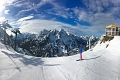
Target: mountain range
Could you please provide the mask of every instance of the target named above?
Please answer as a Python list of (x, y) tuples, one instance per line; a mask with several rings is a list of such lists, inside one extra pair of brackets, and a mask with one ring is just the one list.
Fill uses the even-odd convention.
[[(37, 34), (26, 33), (22, 33), (17, 35), (17, 52), (19, 52), (24, 54), (36, 56), (41, 57), (46, 57), (63, 56), (67, 56), (75, 54), (77, 54), (79, 51), (80, 44), (84, 45), (83, 46), (83, 51), (89, 50), (88, 49), (89, 38), (90, 39), (91, 39), (90, 41), (92, 46), (91, 47), (95, 45), (95, 43), (99, 38), (92, 36), (78, 36), (69, 32), (64, 30), (65, 29), (60, 29), (59, 31), (55, 29), (56, 30), (45, 30), (44, 28), (44, 30), (40, 32)], [(11, 36), (9, 36), (1, 27), (0, 30), (0, 39), (3, 44), (4, 42), (4, 38), (6, 42), (5, 44), (11, 46), (13, 48), (15, 48), (15, 37)]]
[[(28, 33), (20, 34), (17, 36), (17, 42), (19, 47), (23, 49), (21, 50), (26, 50), (32, 54), (32, 55), (40, 57), (48, 57), (61, 56), (65, 56), (65, 55), (67, 56), (72, 55), (78, 53), (80, 44), (84, 45), (83, 46), (83, 51), (87, 50), (88, 48), (88, 43), (90, 38), (92, 40), (90, 41), (92, 46), (94, 46), (95, 42), (99, 39), (96, 37), (92, 36), (88, 37), (90, 36), (78, 36), (73, 34), (69, 32), (64, 30), (65, 29), (60, 29), (59, 31), (57, 30), (45, 30), (44, 28), (44, 30), (37, 34), (32, 34)], [(74, 50), (74, 54), (73, 52)]]

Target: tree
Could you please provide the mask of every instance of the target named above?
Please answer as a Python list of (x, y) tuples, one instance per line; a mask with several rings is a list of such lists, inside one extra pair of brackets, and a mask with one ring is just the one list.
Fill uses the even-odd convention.
[(21, 34), (19, 30), (19, 28), (17, 28), (13, 30), (10, 31), (13, 32), (15, 35), (15, 45), (14, 49), (16, 50), (16, 41), (18, 32), (20, 34)]
[(6, 44), (6, 29), (9, 28), (13, 28), (8, 24), (8, 20), (5, 21), (0, 24), (0, 27), (4, 29), (4, 44)]

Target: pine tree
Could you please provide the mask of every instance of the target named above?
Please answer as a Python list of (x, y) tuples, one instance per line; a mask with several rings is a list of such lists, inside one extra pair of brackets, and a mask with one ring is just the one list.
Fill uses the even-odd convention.
[(2, 27), (4, 31), (4, 44), (6, 44), (6, 29), (9, 28), (13, 28), (8, 24), (8, 20), (5, 21), (0, 24), (1, 29)]
[(17, 28), (11, 31), (12, 32), (15, 34), (15, 45), (14, 49), (16, 50), (16, 43), (17, 35), (20, 34), (21, 34), (19, 30), (19, 28)]

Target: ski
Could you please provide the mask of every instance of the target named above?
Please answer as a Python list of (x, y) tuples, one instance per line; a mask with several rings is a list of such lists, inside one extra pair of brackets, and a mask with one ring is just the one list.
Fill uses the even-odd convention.
[(77, 61), (81, 61), (85, 59), (80, 60), (81, 59), (75, 60)]

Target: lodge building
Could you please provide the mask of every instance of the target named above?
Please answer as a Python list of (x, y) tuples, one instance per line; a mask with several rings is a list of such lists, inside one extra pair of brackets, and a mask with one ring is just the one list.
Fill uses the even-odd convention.
[(120, 27), (118, 27), (114, 24), (113, 24), (106, 26), (105, 32), (106, 30), (106, 36), (120, 36)]

